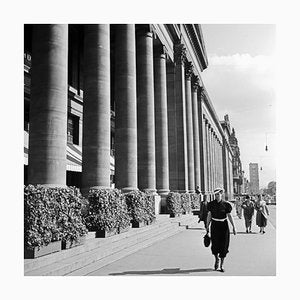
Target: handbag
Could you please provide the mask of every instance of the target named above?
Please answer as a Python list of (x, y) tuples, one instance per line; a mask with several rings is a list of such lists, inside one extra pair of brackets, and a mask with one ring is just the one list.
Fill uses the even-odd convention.
[(210, 235), (209, 237), (208, 233), (206, 233), (203, 239), (205, 240), (203, 240), (204, 244), (205, 247), (209, 247), (211, 240)]

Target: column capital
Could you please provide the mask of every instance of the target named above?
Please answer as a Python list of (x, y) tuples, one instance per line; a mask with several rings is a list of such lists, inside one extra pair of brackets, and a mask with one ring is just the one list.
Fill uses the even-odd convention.
[(193, 72), (193, 67), (192, 62), (186, 61), (185, 64), (185, 77), (187, 80), (191, 80), (191, 79)]
[(167, 51), (165, 46), (161, 44), (159, 45), (155, 45), (154, 48), (154, 57), (157, 58), (166, 59)]
[(186, 49), (184, 45), (182, 44), (176, 44), (174, 47), (174, 55), (176, 64), (179, 64), (183, 65), (186, 59)]
[(140, 25), (135, 25), (136, 34), (139, 36), (144, 36), (152, 38), (153, 37), (153, 33), (152, 28), (150, 25), (146, 24), (138, 24)]
[(199, 81), (199, 77), (196, 75), (192, 74), (192, 88), (193, 92), (197, 92), (200, 87)]

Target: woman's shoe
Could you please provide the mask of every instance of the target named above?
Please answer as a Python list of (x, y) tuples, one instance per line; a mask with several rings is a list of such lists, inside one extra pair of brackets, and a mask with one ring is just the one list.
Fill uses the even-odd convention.
[(225, 270), (222, 266), (220, 269), (220, 272), (225, 272)]

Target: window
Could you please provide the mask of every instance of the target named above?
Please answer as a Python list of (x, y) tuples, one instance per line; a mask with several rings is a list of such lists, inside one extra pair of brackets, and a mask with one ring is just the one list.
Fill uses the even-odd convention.
[(68, 143), (72, 143), (76, 145), (79, 145), (79, 117), (78, 117), (74, 115), (70, 115), (68, 116), (67, 131), (67, 141)]

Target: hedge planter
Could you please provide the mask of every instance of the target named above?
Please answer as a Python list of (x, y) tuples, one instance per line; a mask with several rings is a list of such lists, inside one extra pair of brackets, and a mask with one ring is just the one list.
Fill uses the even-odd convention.
[(149, 220), (147, 221), (147, 225), (150, 225), (156, 222), (156, 219), (152, 219), (154, 220)]
[(118, 234), (119, 234), (129, 231), (130, 226), (129, 228), (129, 226), (125, 228), (118, 228)]
[(118, 229), (115, 228), (109, 231), (107, 230), (97, 230), (95, 234), (95, 237), (98, 238), (105, 238), (113, 236), (117, 234), (118, 234)]
[(39, 247), (34, 247), (33, 249), (25, 248), (24, 251), (24, 258), (27, 259), (32, 259), (50, 254), (56, 252), (60, 251), (62, 247), (62, 242), (60, 241), (53, 241), (55, 242), (51, 242), (47, 245)]
[(144, 221), (139, 221), (133, 220), (131, 221), (132, 225), (132, 228), (140, 228), (145, 226), (148, 224)]
[(177, 218), (181, 216), (181, 214), (170, 213), (170, 218)]
[(77, 241), (62, 241), (62, 250), (70, 249), (71, 248), (84, 244), (86, 240), (86, 236), (84, 236), (80, 237)]

